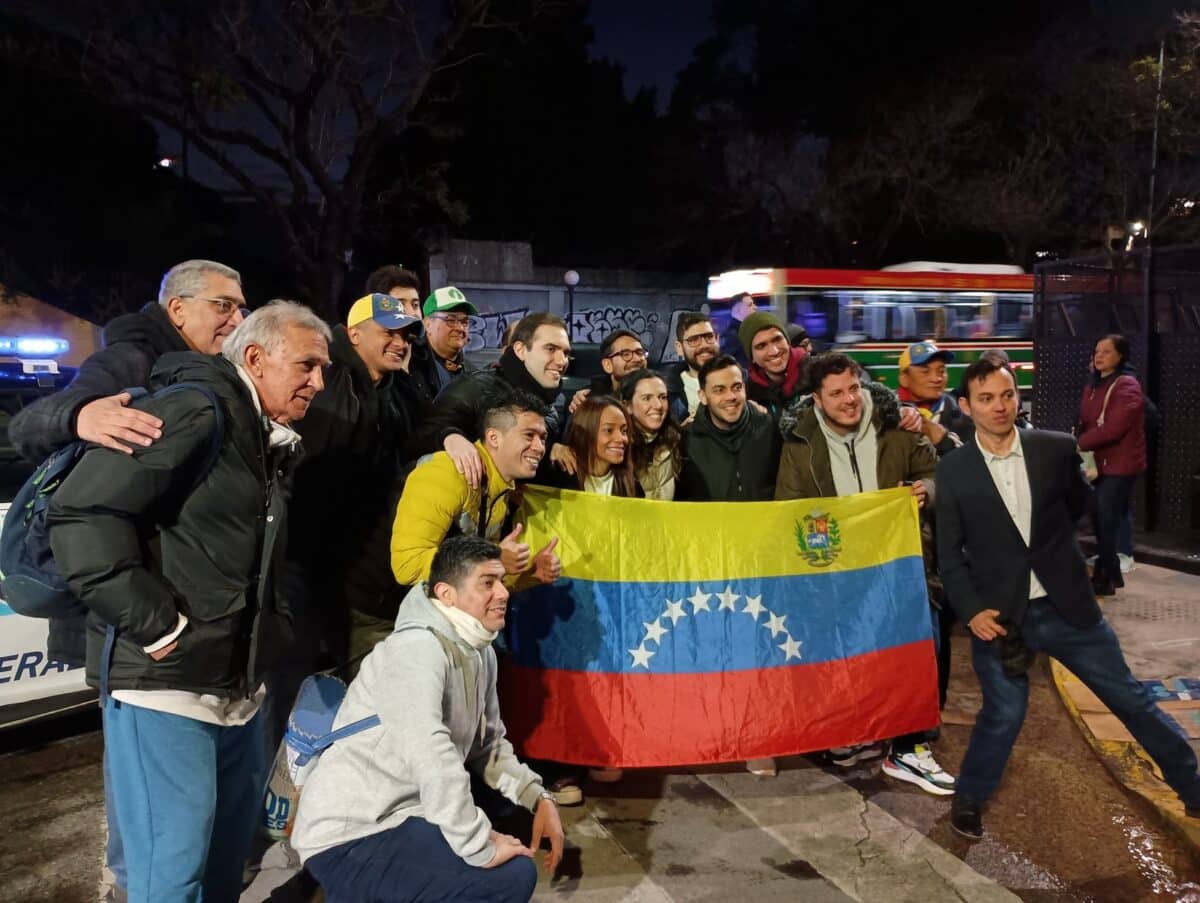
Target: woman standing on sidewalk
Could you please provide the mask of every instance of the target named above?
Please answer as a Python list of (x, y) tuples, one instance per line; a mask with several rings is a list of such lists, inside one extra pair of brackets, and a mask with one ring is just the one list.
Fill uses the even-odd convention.
[(1144, 401), (1141, 387), (1128, 365), (1129, 344), (1121, 334), (1110, 334), (1099, 339), (1094, 346), (1091, 378), (1081, 397), (1079, 421), (1076, 432), (1079, 449), (1094, 452), (1098, 474), (1094, 481), (1095, 495), (1094, 526), (1098, 549), (1092, 579), (1096, 595), (1111, 595), (1124, 584), (1118, 556), (1117, 539), (1121, 524), (1128, 515), (1133, 487), (1139, 474), (1146, 470), (1146, 446), (1144, 426)]

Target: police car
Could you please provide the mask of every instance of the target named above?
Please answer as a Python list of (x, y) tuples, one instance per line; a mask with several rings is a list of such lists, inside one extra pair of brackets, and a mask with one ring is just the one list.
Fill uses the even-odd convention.
[[(0, 598), (0, 729), (94, 706), (98, 694), (85, 685), (83, 668), (70, 668), (47, 657), (48, 621), (16, 615)], [(65, 386), (74, 377), (74, 368), (60, 366), (54, 358), (68, 351), (67, 341), (57, 338), (0, 336), (0, 518), (7, 515), (11, 500), (34, 469), (34, 465), (19, 458), (8, 438), (8, 421), (26, 405)]]

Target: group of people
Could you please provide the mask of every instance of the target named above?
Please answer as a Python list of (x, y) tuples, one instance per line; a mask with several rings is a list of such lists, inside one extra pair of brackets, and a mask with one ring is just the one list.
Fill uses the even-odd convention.
[[(108, 325), (103, 348), (85, 362), (71, 386), (26, 408), (9, 425), (14, 445), (33, 461), (78, 438), (92, 444), (52, 500), (51, 542), (58, 567), (89, 611), (86, 623), (53, 623), (52, 652), (63, 661), (86, 659), (88, 680), (102, 692), (109, 866), (128, 900), (236, 900), (260, 811), (265, 774), (301, 678), (320, 666), (334, 665), (354, 676), (334, 727), (377, 714), (380, 724), (342, 739), (321, 756), (304, 792), (291, 843), (331, 899), (529, 899), (536, 877), (531, 858), (544, 838), (551, 871), (561, 858), (563, 831), (556, 806), (582, 800), (580, 781), (568, 772), (550, 785), (515, 757), (498, 708), (494, 640), (505, 624), (509, 593), (562, 575), (555, 540), (532, 549), (512, 516), (525, 481), (605, 495), (724, 502), (840, 496), (906, 485), (920, 508), (942, 703), (949, 675), (949, 630), (956, 617), (967, 626), (985, 700), (957, 781), (936, 762), (929, 733), (879, 739), (827, 752), (838, 766), (883, 757), (883, 773), (952, 799), (951, 824), (975, 839), (1024, 716), (1029, 663), (1041, 649), (1063, 660), (1142, 741), (1192, 815), (1200, 815), (1200, 783), (1192, 750), (1131, 674), (1099, 609), (1073, 531), (1091, 495), (1071, 436), (1018, 428), (1018, 392), (1005, 356), (990, 351), (966, 368), (957, 398), (947, 390), (949, 351), (918, 341), (901, 355), (899, 394), (868, 380), (851, 357), (817, 353), (775, 316), (742, 298), (736, 333), (746, 364), (725, 353), (710, 317), (691, 311), (676, 318), (677, 365), (662, 373), (647, 369), (647, 352), (638, 335), (616, 330), (601, 345), (601, 374), (569, 400), (561, 388), (572, 354), (568, 325), (552, 313), (532, 313), (513, 326), (496, 365), (476, 371), (463, 355), (476, 308), (449, 285), (422, 296), (418, 277), (396, 266), (372, 273), (366, 293), (332, 329), (301, 304), (276, 300), (247, 315), (238, 272), (216, 262), (193, 259), (166, 272), (157, 301)], [(1130, 495), (1112, 425), (1129, 423), (1123, 370), (1097, 348), (1097, 385), (1087, 391), (1079, 447), (1096, 449), (1113, 512)], [(494, 828), (524, 809), (528, 842)], [(1111, 575), (1113, 544), (1104, 534), (1096, 571)], [(1095, 420), (1088, 392), (1111, 395)], [(746, 763), (755, 774), (775, 774), (770, 759)], [(138, 385), (152, 393), (134, 402), (126, 390)]]

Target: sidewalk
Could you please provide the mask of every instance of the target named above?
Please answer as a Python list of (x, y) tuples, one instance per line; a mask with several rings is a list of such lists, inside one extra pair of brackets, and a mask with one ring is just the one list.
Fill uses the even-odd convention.
[[(1114, 596), (1101, 599), (1104, 614), (1118, 637), (1131, 671), (1141, 681), (1159, 681), (1151, 687), (1160, 698), (1162, 707), (1187, 731), (1192, 746), (1200, 755), (1200, 576), (1143, 563), (1140, 558), (1135, 570), (1125, 576), (1126, 586)], [(1192, 846), (1200, 859), (1200, 820), (1185, 817), (1182, 805), (1140, 746), (1135, 743), (1116, 718), (1060, 663), (1053, 661), (1052, 672), (1062, 700), (1103, 763), (1126, 788), (1153, 805), (1171, 830)]]

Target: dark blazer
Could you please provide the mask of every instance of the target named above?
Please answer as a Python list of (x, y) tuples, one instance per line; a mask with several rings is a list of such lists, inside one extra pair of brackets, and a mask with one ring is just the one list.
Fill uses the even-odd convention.
[(1030, 429), (1019, 433), (1029, 479), (1032, 509), (1030, 545), (1026, 546), (994, 483), (977, 443), (973, 441), (937, 463), (936, 531), (940, 571), (949, 602), (964, 624), (984, 609), (995, 609), (1014, 623), (1021, 623), (1028, 603), (1030, 574), (1032, 568), (1060, 614), (1072, 625), (1082, 628), (1094, 625), (1101, 617), (1075, 535), (1075, 523), (1086, 512), (1091, 488), (1082, 474), (1074, 438), (1066, 434)]

